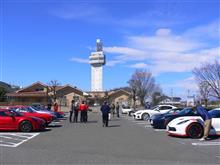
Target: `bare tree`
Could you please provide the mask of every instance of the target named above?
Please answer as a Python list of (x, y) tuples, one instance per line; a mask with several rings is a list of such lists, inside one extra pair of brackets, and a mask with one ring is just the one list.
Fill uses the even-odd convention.
[(205, 84), (210, 88), (209, 95), (210, 96), (216, 97), (216, 98), (220, 99), (220, 65), (218, 61), (217, 60), (213, 63), (208, 63), (204, 64), (200, 67), (195, 68), (193, 69), (193, 73), (196, 79), (199, 86), (201, 86), (201, 84)]
[(132, 90), (132, 98), (135, 104), (136, 98), (139, 98), (141, 105), (143, 106), (145, 102), (145, 98), (147, 98), (151, 96), (154, 91), (154, 90), (156, 86), (154, 77), (153, 77), (151, 72), (144, 70), (136, 70), (134, 74), (133, 74), (131, 78), (128, 82), (129, 85)]
[(57, 80), (52, 80), (48, 83), (49, 87), (49, 91), (52, 92), (52, 97), (54, 101), (55, 102), (57, 98), (57, 92), (56, 94), (57, 89), (60, 84)]
[(203, 102), (204, 100), (205, 106), (206, 108), (208, 104), (209, 95), (210, 91), (210, 85), (209, 87), (208, 83), (204, 82), (201, 82), (197, 85), (199, 85), (199, 89), (200, 97), (201, 95)]

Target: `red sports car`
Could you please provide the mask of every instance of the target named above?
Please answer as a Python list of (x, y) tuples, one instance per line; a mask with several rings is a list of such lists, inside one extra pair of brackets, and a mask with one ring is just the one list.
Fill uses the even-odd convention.
[(4, 109), (0, 109), (0, 130), (9, 131), (7, 130), (12, 130), (26, 132), (36, 131), (39, 130), (39, 131), (45, 129), (46, 123), (42, 119), (34, 117), (28, 117), (24, 116), (21, 114), (12, 110)]
[(25, 116), (30, 117), (35, 117), (43, 119), (46, 123), (46, 125), (47, 125), (52, 122), (55, 117), (53, 115), (46, 113), (39, 113), (35, 110), (26, 106), (10, 106), (9, 109), (13, 110), (22, 114)]

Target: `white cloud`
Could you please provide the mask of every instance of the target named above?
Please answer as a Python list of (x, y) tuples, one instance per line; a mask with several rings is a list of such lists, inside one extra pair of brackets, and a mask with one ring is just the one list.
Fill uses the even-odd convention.
[(171, 29), (165, 28), (160, 28), (162, 29), (158, 29), (156, 32), (156, 35), (159, 36), (167, 36), (171, 34)]
[(89, 59), (77, 58), (74, 57), (69, 60), (72, 61), (80, 63), (84, 63), (88, 64), (89, 63)]
[(119, 60), (111, 60), (106, 62), (106, 66), (110, 66), (109, 67), (113, 66), (117, 64), (124, 63), (123, 61)]
[[(107, 54), (113, 54), (114, 60), (121, 61), (125, 63), (135, 62), (142, 63), (147, 61), (148, 65), (147, 67), (155, 74), (159, 75), (158, 74), (166, 72), (189, 72), (195, 67), (207, 61), (211, 62), (215, 60), (220, 60), (220, 46), (219, 42), (217, 42), (211, 46), (209, 41), (201, 41), (198, 39), (191, 40), (185, 36), (185, 32), (179, 35), (171, 34), (171, 29), (163, 29), (161, 28), (156, 31), (156, 35), (152, 36), (126, 36), (127, 42), (125, 47), (120, 46), (120, 47), (115, 46), (111, 47), (105, 47), (104, 50)], [(196, 33), (195, 29), (198, 28), (193, 28), (192, 32)], [(130, 67), (135, 67), (134, 65), (130, 65)], [(208, 24), (207, 27), (213, 26)], [(202, 29), (206, 29), (204, 25)], [(200, 27), (198, 31), (201, 32)]]
[(220, 37), (220, 21), (219, 20), (215, 21), (210, 23), (211, 24), (199, 26), (188, 30), (183, 34), (184, 37), (192, 39), (205, 39), (209, 38), (210, 39), (219, 39)]
[(144, 63), (135, 63), (137, 64), (130, 65), (130, 67), (139, 69), (144, 68), (148, 68), (148, 65)]
[(195, 91), (198, 89), (196, 82), (193, 76), (189, 76), (191, 77), (188, 77), (182, 80), (180, 80), (172, 84), (169, 84), (173, 87), (175, 87), (184, 88), (188, 90)]

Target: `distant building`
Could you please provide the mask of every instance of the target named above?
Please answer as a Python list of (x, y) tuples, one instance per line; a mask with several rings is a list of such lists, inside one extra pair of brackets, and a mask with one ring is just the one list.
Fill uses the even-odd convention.
[[(51, 87), (41, 82), (37, 82), (35, 83), (34, 83), (29, 86), (22, 89), (18, 90), (14, 92), (7, 93), (7, 95), (9, 99), (9, 103), (12, 105), (30, 105), (33, 103), (40, 103), (44, 105), (47, 105), (50, 101), (51, 103), (51, 98), (53, 95), (53, 93), (48, 89)], [(63, 86), (58, 86), (56, 89), (57, 101), (61, 104), (66, 106), (70, 106), (71, 102), (72, 99), (76, 99), (81, 100), (83, 97), (83, 91), (75, 87), (73, 87), (70, 85), (67, 85)]]
[(0, 81), (0, 88), (3, 88), (6, 92), (10, 92), (18, 90), (20, 88), (17, 86), (8, 84), (8, 83)]
[(187, 96), (187, 104), (186, 102), (187, 106), (191, 107), (194, 106), (195, 106), (195, 96)]
[(89, 99), (90, 105), (101, 105), (106, 99), (109, 103), (113, 103), (120, 102), (118, 103), (122, 104), (126, 105), (131, 104), (131, 93), (125, 90), (121, 89), (117, 89), (117, 90), (106, 91), (102, 92), (86, 92), (89, 96), (87, 97), (88, 101)]
[(159, 103), (164, 104), (177, 105), (181, 105), (181, 98), (179, 97), (168, 97)]

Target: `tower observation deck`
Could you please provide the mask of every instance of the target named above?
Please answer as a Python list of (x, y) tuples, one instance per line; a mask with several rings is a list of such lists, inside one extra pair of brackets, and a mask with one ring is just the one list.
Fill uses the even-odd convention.
[(92, 52), (90, 56), (89, 57), (89, 62), (91, 66), (91, 91), (103, 91), (103, 65), (105, 65), (105, 55), (103, 51), (102, 43), (101, 43), (100, 39), (97, 39), (96, 42), (96, 52)]

